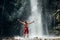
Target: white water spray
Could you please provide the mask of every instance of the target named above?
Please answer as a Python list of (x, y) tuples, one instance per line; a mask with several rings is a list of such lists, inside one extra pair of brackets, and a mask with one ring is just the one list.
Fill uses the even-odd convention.
[(41, 12), (42, 14), (41, 10), (42, 11), (42, 7), (39, 9), (41, 9), (39, 12), (38, 8), (38, 4), (37, 0), (30, 0), (31, 6), (31, 15), (28, 20), (29, 21), (35, 21), (35, 22), (29, 25), (29, 37), (37, 37), (35, 36), (39, 37), (43, 35), (43, 30), (41, 18)]

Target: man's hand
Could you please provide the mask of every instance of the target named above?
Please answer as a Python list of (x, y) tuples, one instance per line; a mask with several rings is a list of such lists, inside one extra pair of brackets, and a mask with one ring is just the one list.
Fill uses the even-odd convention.
[(20, 21), (20, 19), (17, 19), (17, 21)]

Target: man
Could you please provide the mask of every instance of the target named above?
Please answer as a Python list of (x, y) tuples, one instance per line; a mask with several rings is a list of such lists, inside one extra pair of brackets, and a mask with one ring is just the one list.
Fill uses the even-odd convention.
[(28, 27), (29, 24), (34, 23), (34, 21), (30, 22), (24, 21), (25, 22), (20, 21), (20, 19), (17, 20), (24, 25), (24, 37), (28, 37), (29, 32)]

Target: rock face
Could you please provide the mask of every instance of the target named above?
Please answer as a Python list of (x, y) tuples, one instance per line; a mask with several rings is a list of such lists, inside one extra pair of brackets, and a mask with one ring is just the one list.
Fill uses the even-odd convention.
[(60, 35), (60, 24), (55, 28), (56, 32), (55, 30), (56, 34), (56, 35)]
[(11, 36), (18, 35), (22, 36), (23, 34), (22, 30), (23, 32), (22, 28), (23, 29), (21, 25), (18, 23), (16, 19), (19, 18), (23, 20), (26, 20), (30, 14), (30, 11), (29, 0), (0, 0), (0, 36), (9, 36), (10, 37)]
[(60, 11), (59, 8), (55, 14), (56, 25), (55, 23), (56, 27), (55, 28), (56, 32), (55, 30), (56, 34), (56, 35), (60, 35)]

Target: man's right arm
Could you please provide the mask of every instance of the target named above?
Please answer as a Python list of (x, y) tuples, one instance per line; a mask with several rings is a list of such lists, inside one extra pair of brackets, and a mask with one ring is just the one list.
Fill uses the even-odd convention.
[(17, 19), (20, 23), (24, 24), (24, 22), (23, 22), (18, 19)]

